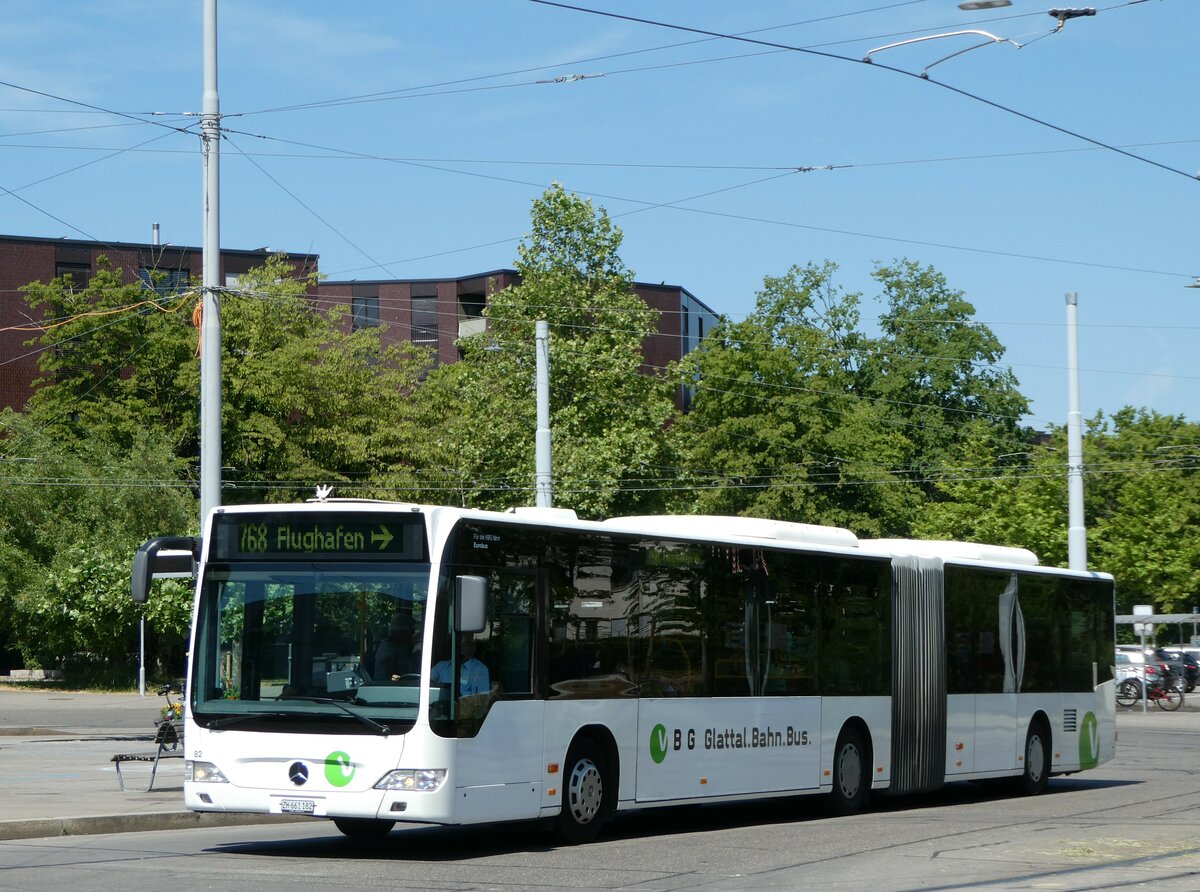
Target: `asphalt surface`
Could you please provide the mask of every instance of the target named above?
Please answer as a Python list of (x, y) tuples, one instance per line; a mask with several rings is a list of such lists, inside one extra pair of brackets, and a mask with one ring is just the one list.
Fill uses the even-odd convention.
[(160, 760), (152, 792), (143, 792), (150, 779), (150, 763), (127, 763), (121, 767), (129, 790), (122, 792), (112, 757), (115, 753), (151, 753), (156, 750), (153, 735), (164, 701), (153, 694), (115, 694), (0, 687), (0, 840), (260, 823), (280, 823), (293, 818), (250, 815), (197, 814), (183, 808), (183, 758)]
[[(147, 763), (128, 763), (122, 767), (128, 789), (122, 792), (112, 757), (117, 753), (154, 752), (154, 720), (159, 717), (164, 700), (152, 694), (98, 693), (0, 688), (0, 840), (253, 824), (284, 823), (311, 819), (282, 816), (192, 813), (183, 807), (183, 758), (161, 760), (152, 791), (144, 792), (152, 767)], [(1140, 703), (1131, 710), (1118, 709), (1118, 732), (1123, 727), (1159, 727), (1200, 732), (1200, 700), (1199, 696), (1174, 713), (1153, 709), (1143, 716)]]

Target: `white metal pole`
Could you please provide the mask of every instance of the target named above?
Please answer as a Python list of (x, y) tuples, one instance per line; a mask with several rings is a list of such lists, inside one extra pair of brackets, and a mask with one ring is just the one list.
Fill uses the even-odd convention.
[(1145, 656), (1146, 652), (1146, 628), (1147, 624), (1143, 623), (1141, 627), (1140, 638), (1143, 664), (1142, 706), (1143, 714), (1148, 713), (1149, 685), (1149, 666)]
[(1069, 511), (1068, 552), (1069, 568), (1075, 570), (1087, 570), (1086, 530), (1084, 514), (1083, 465), (1081, 420), (1079, 393), (1078, 347), (1077, 326), (1077, 293), (1067, 293), (1066, 298), (1068, 354), (1068, 387), (1069, 395), (1067, 426), (1068, 446), (1068, 491)]
[(537, 507), (553, 507), (551, 440), (549, 405), (549, 329), (547, 321), (537, 321), (535, 327), (536, 374), (536, 407), (537, 423), (535, 447), (535, 486)]
[(222, 284), (220, 259), (219, 168), (220, 117), (217, 84), (217, 0), (204, 0), (204, 88), (202, 106), (201, 130), (204, 178), (203, 287), (201, 338), (200, 487), (200, 513), (201, 531), (207, 514), (220, 503), (221, 471), (221, 334), (218, 290)]
[(145, 682), (146, 678), (145, 665), (145, 616), (139, 618), (139, 695), (145, 697)]

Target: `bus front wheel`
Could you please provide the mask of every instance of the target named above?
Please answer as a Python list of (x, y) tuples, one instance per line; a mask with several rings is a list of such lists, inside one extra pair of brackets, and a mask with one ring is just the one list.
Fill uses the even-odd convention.
[(364, 841), (379, 840), (385, 837), (394, 827), (395, 821), (360, 818), (334, 818), (334, 823), (338, 830), (347, 837), (355, 840)]
[(1044, 792), (1047, 787), (1051, 764), (1050, 751), (1051, 740), (1049, 730), (1041, 719), (1035, 719), (1030, 725), (1027, 735), (1023, 773), (1017, 779), (1018, 791), (1026, 795), (1036, 795)]
[(607, 761), (601, 748), (590, 738), (582, 737), (573, 744), (566, 759), (562, 794), (562, 808), (555, 822), (555, 831), (559, 839), (569, 844), (585, 843), (595, 839), (611, 810), (611, 792), (606, 788), (611, 781)]
[(849, 725), (839, 735), (833, 758), (833, 788), (830, 795), (831, 808), (836, 815), (847, 815), (855, 813), (864, 807), (868, 799), (871, 779), (871, 757), (870, 750), (861, 731)]

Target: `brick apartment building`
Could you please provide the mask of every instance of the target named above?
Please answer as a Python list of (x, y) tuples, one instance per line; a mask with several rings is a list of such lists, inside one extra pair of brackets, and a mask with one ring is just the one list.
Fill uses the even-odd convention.
[[(28, 306), (20, 289), (31, 282), (49, 282), (52, 278), (69, 275), (82, 288), (99, 267), (99, 256), (105, 256), (114, 270), (120, 270), (123, 283), (131, 284), (141, 280), (161, 294), (176, 293), (202, 277), (202, 253), (199, 247), (27, 237), (0, 235), (0, 407), (22, 408), (30, 395), (33, 381), (40, 377), (35, 349), (25, 345), (36, 333), (11, 330), (13, 326), (27, 326), (40, 318)], [(235, 285), (238, 276), (264, 264), (275, 252), (265, 248), (256, 250), (222, 249), (222, 283)], [(318, 258), (314, 255), (286, 254), (298, 272), (316, 268)]]
[[(36, 352), (25, 344), (34, 334), (10, 329), (37, 321), (19, 289), (28, 284), (69, 274), (81, 286), (98, 268), (98, 258), (103, 254), (128, 284), (140, 280), (164, 294), (180, 291), (202, 276), (202, 255), (199, 247), (44, 238), (0, 235), (0, 407), (22, 408), (31, 392), (32, 382), (39, 377)], [(483, 330), (485, 323), (482, 313), (491, 295), (521, 280), (515, 270), (501, 269), (457, 278), (397, 280), (331, 281), (318, 284), (315, 297), (321, 304), (344, 303), (352, 308), (352, 326), (385, 325), (385, 343), (405, 340), (435, 348), (439, 363), (452, 363), (459, 358), (456, 338)], [(660, 313), (659, 331), (643, 345), (647, 368), (660, 368), (695, 348), (717, 322), (717, 314), (681, 286), (634, 283), (635, 292)], [(240, 274), (263, 264), (275, 252), (265, 248), (254, 250), (222, 249), (222, 283), (234, 287)], [(318, 255), (285, 254), (298, 272), (317, 269)], [(686, 403), (686, 393), (679, 394), (681, 404)]]
[[(439, 363), (452, 363), (460, 357), (456, 339), (485, 330), (483, 311), (492, 295), (520, 282), (520, 276), (512, 269), (501, 269), (450, 279), (328, 281), (318, 284), (318, 299), (350, 305), (354, 327), (386, 325), (385, 343), (404, 340), (434, 348)], [(637, 282), (633, 289), (649, 306), (659, 311), (659, 330), (642, 345), (647, 369), (661, 368), (694, 349), (717, 322), (716, 313), (681, 286)]]

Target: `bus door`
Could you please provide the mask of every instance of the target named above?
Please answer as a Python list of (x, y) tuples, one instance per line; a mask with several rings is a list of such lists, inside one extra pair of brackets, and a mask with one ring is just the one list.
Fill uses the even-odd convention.
[[(436, 723), (441, 733), (458, 737), (455, 782), (460, 805), (469, 811), (473, 821), (536, 818), (541, 805), (543, 700), (535, 698), (534, 685), (538, 569), (488, 569), (486, 573), (489, 605), (487, 628), (475, 635), (445, 636), (440, 649), (435, 647), (431, 665), (432, 681), (442, 687), (440, 708), (448, 718)], [(457, 667), (450, 683), (447, 664)], [(467, 568), (459, 572), (479, 574), (479, 568)]]
[(980, 678), (976, 700), (975, 768), (976, 772), (1012, 770), (1016, 766), (1015, 759), (1024, 742), (1024, 730), (1018, 731), (1018, 695), (1022, 687), (1025, 659), (1025, 625), (1018, 597), (1018, 578), (1016, 573), (988, 573), (988, 583), (981, 606), (987, 627), (979, 654)]

